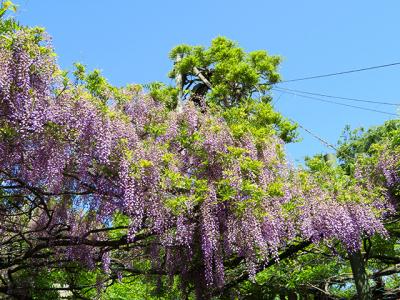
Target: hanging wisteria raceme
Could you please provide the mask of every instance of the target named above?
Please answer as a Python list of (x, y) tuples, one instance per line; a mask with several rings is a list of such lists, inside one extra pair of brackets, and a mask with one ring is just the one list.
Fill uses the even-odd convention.
[[(105, 273), (118, 272), (128, 269), (137, 251), (151, 252), (154, 266), (172, 275), (182, 273), (182, 278), (214, 287), (223, 287), (226, 279), (225, 264), (230, 257), (241, 257), (250, 275), (255, 275), (257, 265), (278, 257), (278, 252), (295, 240), (304, 239), (316, 242), (338, 240), (350, 249), (358, 249), (361, 236), (384, 232), (380, 218), (381, 214), (373, 200), (364, 201), (370, 195), (345, 202), (336, 199), (335, 194), (324, 190), (310, 177), (303, 179), (284, 159), (282, 141), (272, 135), (267, 139), (259, 140), (249, 132), (236, 136), (222, 118), (199, 111), (191, 102), (180, 111), (169, 111), (163, 104), (136, 90), (120, 89), (130, 99), (115, 106), (109, 105), (91, 93), (82, 85), (69, 84), (63, 88), (51, 48), (43, 41), (32, 41), (31, 32), (20, 31), (13, 34), (11, 41), (3, 39), (0, 44), (0, 166), (2, 193), (8, 197), (1, 207), (0, 229), (5, 233), (1, 239), (0, 247), (12, 245), (13, 241), (27, 241), (20, 252), (15, 253), (16, 264), (23, 257), (31, 258), (46, 249), (52, 249), (58, 257), (83, 262), (90, 268), (102, 263)], [(125, 259), (113, 260), (113, 250), (130, 243)], [(118, 227), (124, 232), (112, 236), (113, 227)], [(15, 223), (15, 217), (25, 215), (27, 220)], [(144, 239), (148, 239), (147, 246), (134, 247)], [(388, 181), (396, 178), (386, 172)], [(15, 231), (19, 232), (18, 238), (13, 235)], [(121, 215), (123, 223), (117, 223)]]
[(378, 160), (377, 168), (383, 176), (385, 180), (385, 185), (389, 188), (395, 188), (399, 186), (400, 182), (400, 153), (393, 151), (388, 150), (390, 149), (385, 149), (381, 154)]
[[(348, 201), (344, 202), (336, 200), (334, 194), (330, 195), (323, 191), (314, 189), (311, 191), (313, 195), (301, 208), (301, 230), (304, 237), (310, 239), (314, 242), (318, 242), (326, 240), (340, 240), (349, 251), (354, 251), (359, 249), (362, 237), (369, 236), (378, 233), (382, 235), (387, 234), (381, 220), (374, 213), (372, 207), (362, 202), (356, 201)], [(383, 202), (378, 200), (373, 203)]]
[(399, 204), (398, 194), (400, 187), (400, 154), (398, 145), (392, 141), (388, 140), (383, 140), (373, 153), (367, 156), (360, 156), (357, 161), (355, 171), (355, 176), (363, 186), (365, 189), (371, 189), (374, 187), (379, 187), (386, 200), (385, 202), (381, 202), (375, 203), (377, 208), (377, 209), (384, 210), (386, 215), (389, 215), (395, 212)]

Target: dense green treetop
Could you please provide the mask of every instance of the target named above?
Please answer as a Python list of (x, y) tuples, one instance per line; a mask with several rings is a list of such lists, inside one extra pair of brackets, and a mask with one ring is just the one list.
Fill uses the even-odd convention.
[(168, 75), (177, 81), (177, 85), (168, 87), (160, 83), (154, 83), (147, 86), (152, 96), (166, 103), (168, 107), (175, 108), (180, 102), (193, 101), (204, 110), (209, 110), (214, 114), (218, 114), (227, 121), (235, 135), (242, 135), (249, 131), (261, 139), (266, 136), (277, 133), (284, 142), (293, 142), (297, 136), (296, 125), (286, 119), (272, 107), (271, 102), (272, 98), (269, 92), (272, 85), (280, 80), (278, 69), (281, 58), (277, 56), (272, 56), (263, 50), (246, 52), (234, 42), (224, 37), (218, 37), (213, 40), (209, 49), (201, 46), (179, 45), (170, 52), (170, 58), (174, 63), (174, 67)]

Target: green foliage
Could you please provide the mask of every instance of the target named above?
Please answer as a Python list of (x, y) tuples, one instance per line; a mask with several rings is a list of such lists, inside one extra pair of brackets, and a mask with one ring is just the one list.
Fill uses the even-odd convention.
[[(106, 78), (102, 75), (100, 70), (96, 69), (90, 72), (87, 72), (86, 66), (80, 63), (74, 63), (74, 69), (72, 73), (75, 82), (75, 86), (82, 88), (89, 94), (90, 94), (92, 99), (105, 113), (109, 113), (109, 106), (114, 104), (121, 105), (129, 101), (136, 95), (142, 91), (142, 86), (135, 84), (129, 84), (124, 87), (117, 87), (110, 84)], [(71, 85), (67, 76), (68, 72), (60, 72), (59, 76), (62, 78), (63, 90), (59, 92), (61, 93)]]
[(74, 63), (75, 71), (74, 69), (73, 75), (74, 75), (76, 80), (79, 81), (84, 81), (86, 77), (86, 68), (83, 64), (79, 63)]
[[(305, 297), (308, 295), (310, 298), (319, 296), (319, 292), (315, 287), (325, 290), (325, 282), (330, 280), (335, 281), (340, 280), (341, 277), (348, 277), (349, 266), (342, 264), (339, 257), (332, 256), (329, 249), (324, 247), (310, 246), (304, 251), (292, 258), (278, 263), (258, 273), (254, 282), (247, 281), (239, 286), (239, 290), (242, 295), (246, 295), (244, 299), (274, 299), (280, 295), (287, 296), (290, 294), (299, 294)], [(334, 289), (328, 289), (332, 297), (337, 297), (340, 292), (344, 293), (338, 288)]]
[(330, 291), (336, 298), (343, 299), (355, 299), (355, 298), (357, 294), (355, 286), (352, 282), (348, 282), (344, 284), (337, 284), (331, 286)]
[(152, 82), (152, 83), (144, 85), (144, 87), (154, 99), (164, 104), (165, 104), (168, 109), (172, 110), (177, 107), (178, 99), (178, 95), (179, 91), (177, 88), (165, 85), (164, 83), (158, 82)]
[(399, 287), (400, 285), (400, 275), (396, 274), (387, 279), (386, 284), (387, 288), (391, 289), (395, 289)]
[[(281, 59), (277, 56), (271, 56), (266, 51), (260, 50), (247, 53), (234, 42), (224, 37), (219, 37), (213, 40), (209, 49), (199, 46), (179, 45), (170, 51), (170, 59), (175, 61), (175, 65), (169, 76), (174, 79), (182, 76), (183, 93), (187, 99), (197, 101), (204, 100), (208, 108), (216, 114), (220, 114), (228, 123), (236, 136), (241, 136), (250, 132), (261, 142), (266, 141), (272, 134), (277, 134), (286, 142), (294, 142), (297, 136), (296, 130), (297, 126), (286, 119), (279, 113), (275, 111), (270, 103), (271, 99), (269, 92), (272, 84), (280, 80), (278, 69)], [(169, 95), (170, 93), (166, 87), (160, 89), (157, 85), (154, 93), (157, 98), (164, 99), (159, 95), (162, 90), (167, 99), (172, 99)], [(178, 90), (174, 88), (174, 98)], [(176, 61), (177, 57), (181, 58)]]
[(256, 138), (259, 143), (268, 142), (268, 140), (272, 135), (277, 134), (284, 142), (292, 142), (296, 140), (297, 134), (296, 130), (298, 125), (292, 123), (286, 119), (279, 113), (274, 110), (270, 103), (260, 102), (249, 99), (239, 106), (227, 108), (222, 111), (222, 115), (229, 125), (234, 135), (237, 137), (250, 133)]
[(12, 19), (7, 19), (5, 20), (0, 18), (0, 34), (3, 34), (9, 32), (14, 32), (20, 28), (19, 23)]
[(175, 276), (172, 287), (166, 288), (167, 284), (167, 279), (163, 278), (159, 278), (152, 276), (134, 276), (132, 277), (128, 277), (122, 278), (122, 280), (115, 283), (102, 294), (101, 299), (108, 300), (123, 300), (127, 299), (138, 300), (146, 299), (151, 300), (171, 300), (180, 299), (179, 286), (179, 279)]
[(345, 127), (341, 140), (339, 141), (338, 158), (340, 159), (341, 165), (349, 174), (354, 172), (354, 166), (357, 158), (364, 156), (372, 156), (376, 155), (380, 147), (385, 141), (389, 141), (392, 147), (400, 145), (400, 120), (389, 120), (380, 126), (372, 127), (367, 130), (360, 128), (353, 130), (348, 126)]
[[(112, 223), (112, 227), (119, 228), (121, 229), (117, 229), (109, 231), (109, 236), (113, 239), (118, 239), (122, 237), (123, 236), (127, 235), (128, 231), (128, 227), (130, 223), (130, 222), (129, 218), (125, 215), (119, 212), (116, 212), (113, 217)], [(122, 227), (126, 227), (127, 228), (122, 228)]]
[[(180, 173), (174, 172), (166, 168), (163, 175), (163, 182), (161, 183), (163, 187), (168, 187), (171, 193), (171, 196), (165, 199), (165, 203), (166, 207), (170, 209), (173, 213), (178, 214), (190, 207), (197, 205), (203, 201), (207, 194), (208, 189), (207, 180), (198, 179), (193, 176), (182, 176)], [(192, 192), (190, 196), (186, 196), (188, 191)]]
[(382, 196), (380, 187), (372, 188), (368, 190), (359, 188), (359, 183), (354, 176), (349, 175), (339, 166), (332, 165), (332, 162), (326, 160), (326, 156), (321, 155), (317, 155), (311, 158), (306, 158), (306, 165), (308, 169), (308, 172), (312, 173), (314, 181), (323, 189), (333, 195), (335, 195), (335, 199), (340, 202), (357, 203), (369, 203)]
[(231, 107), (240, 104), (254, 94), (259, 93), (262, 101), (268, 102), (270, 99), (266, 93), (269, 89), (269, 85), (276, 82), (280, 79), (277, 68), (281, 60), (279, 56), (271, 56), (265, 51), (256, 51), (247, 53), (234, 42), (224, 37), (218, 37), (212, 41), (211, 45), (208, 49), (198, 46), (180, 45), (174, 48), (170, 53), (170, 59), (175, 60), (178, 55), (182, 57), (170, 73), (170, 78), (176, 78), (177, 74), (182, 74), (186, 77), (198, 75), (196, 68), (202, 72), (212, 85), (212, 90), (209, 95), (208, 100), (212, 103), (225, 107)]
[(0, 8), (0, 18), (4, 17), (7, 12), (10, 11), (15, 13), (17, 11), (17, 7), (19, 7), (11, 1), (2, 1)]
[(153, 288), (155, 288), (144, 278), (123, 278), (121, 281), (114, 284), (102, 295), (102, 299), (107, 300), (111, 300), (111, 299), (115, 300), (120, 299), (120, 300), (129, 299), (135, 300), (148, 299), (158, 299), (158, 298), (150, 296)]
[(0, 5), (0, 35), (5, 38), (5, 34), (9, 33), (14, 32), (20, 28), (20, 26), (17, 21), (16, 21), (12, 18), (6, 18), (8, 12), (15, 13), (17, 9), (17, 5), (13, 4), (13, 2), (9, 1), (2, 1)]
[(19, 299), (33, 299), (37, 300), (48, 299), (75, 299), (74, 295), (83, 295), (88, 298), (93, 299), (98, 295), (96, 284), (101, 278), (101, 272), (98, 270), (93, 270), (89, 272), (77, 264), (71, 263), (62, 264), (60, 263), (58, 268), (51, 271), (45, 268), (41, 269), (31, 268), (27, 266), (13, 273), (14, 283), (18, 286), (24, 288), (14, 291), (15, 297)]
[[(390, 120), (381, 125), (366, 130), (362, 128), (351, 130), (349, 126), (345, 128), (342, 138), (339, 142), (338, 156), (340, 159), (340, 166), (344, 173), (353, 176), (356, 174), (356, 167), (370, 174), (370, 178), (365, 180), (365, 185), (375, 184), (376, 188), (376, 197), (379, 197), (391, 195), (393, 201), (398, 201), (398, 191), (399, 187), (386, 185), (384, 175), (378, 172), (374, 172), (381, 163), (384, 168), (391, 168), (385, 161), (394, 157), (399, 153), (400, 137), (400, 120)], [(400, 253), (398, 240), (400, 229), (400, 224), (397, 217), (398, 213), (397, 211), (394, 216), (386, 215), (385, 229), (389, 232), (387, 237), (374, 236), (369, 239), (364, 240), (364, 258), (367, 262), (366, 268), (367, 274), (373, 274), (382, 270), (389, 268), (399, 261)], [(386, 288), (393, 288), (392, 284), (398, 280), (398, 275), (394, 274), (382, 278)], [(340, 294), (340, 288), (337, 293)]]
[(89, 73), (86, 72), (86, 67), (79, 63), (74, 63), (75, 69), (73, 73), (77, 82), (83, 83), (85, 87), (88, 91), (93, 97), (101, 99), (104, 103), (113, 97), (112, 92), (113, 88), (108, 82), (101, 74), (100, 70), (96, 69)]

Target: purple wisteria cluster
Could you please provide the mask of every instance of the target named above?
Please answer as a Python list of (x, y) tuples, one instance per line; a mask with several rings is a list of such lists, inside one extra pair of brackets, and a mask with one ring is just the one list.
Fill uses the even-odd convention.
[[(257, 265), (278, 257), (278, 252), (296, 239), (308, 239), (314, 242), (336, 239), (342, 242), (350, 249), (357, 249), (361, 236), (385, 232), (373, 201), (349, 200), (345, 202), (337, 200), (335, 194), (319, 187), (311, 177), (303, 180), (284, 158), (282, 143), (277, 137), (271, 136), (268, 142), (258, 140), (249, 132), (239, 137), (233, 135), (229, 126), (219, 117), (201, 112), (189, 102), (181, 111), (170, 111), (161, 103), (138, 91), (122, 90), (131, 100), (108, 107), (82, 86), (71, 85), (61, 90), (58, 76), (59, 70), (48, 46), (34, 44), (22, 30), (15, 34), (11, 45), (2, 40), (0, 45), (0, 176), (4, 193), (10, 195), (15, 203), (1, 204), (0, 229), (6, 233), (0, 240), (0, 245), (10, 238), (15, 230), (20, 231), (28, 241), (28, 249), (51, 248), (61, 256), (71, 260), (84, 261), (88, 267), (94, 267), (96, 262), (102, 262), (105, 273), (110, 273), (123, 263), (132, 264), (129, 254), (115, 265), (112, 250), (123, 245), (114, 241), (117, 237), (130, 246), (128, 252), (141, 251), (144, 247), (135, 248), (135, 243), (147, 237), (154, 265), (171, 274), (182, 274), (183, 278), (222, 288), (225, 281), (225, 264), (230, 257), (241, 257), (250, 275), (255, 275)], [(116, 213), (126, 216), (126, 236), (115, 237), (107, 233), (115, 224)], [(14, 213), (22, 211), (28, 216), (28, 221), (15, 222)]]
[(398, 194), (400, 186), (400, 155), (398, 146), (388, 141), (384, 141), (377, 148), (378, 150), (373, 152), (373, 154), (367, 157), (360, 157), (357, 162), (355, 172), (355, 177), (360, 181), (365, 189), (371, 189), (374, 187), (379, 187), (386, 201), (385, 202), (375, 203), (378, 205), (378, 209), (384, 210), (387, 215), (395, 212), (399, 205)]

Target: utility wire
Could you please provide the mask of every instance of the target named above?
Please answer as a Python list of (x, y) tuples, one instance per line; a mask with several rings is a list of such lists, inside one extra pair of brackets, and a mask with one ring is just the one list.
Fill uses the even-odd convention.
[[(339, 149), (324, 139), (308, 129), (303, 126), (297, 122), (290, 118), (288, 118), (291, 122), (295, 123), (302, 129), (311, 136), (318, 140), (320, 142), (325, 146), (334, 150), (339, 153)], [(351, 159), (353, 159), (354, 158), (345, 153), (343, 153), (341, 154)]]
[(331, 148), (337, 152), (338, 150), (337, 148), (322, 138), (320, 137), (316, 134), (306, 128), (297, 122), (292, 119), (289, 118), (290, 121), (297, 124), (297, 125), (313, 137), (318, 140), (323, 144), (329, 148)]
[(275, 84), (291, 82), (307, 80), (319, 78), (335, 76), (352, 73), (364, 71), (381, 68), (389, 67), (393, 66), (400, 65), (400, 62), (396, 62), (388, 64), (374, 66), (363, 68), (350, 70), (339, 72), (313, 76), (299, 78), (287, 80), (285, 80), (275, 83)]
[(281, 90), (280, 93), (279, 97), (273, 100), (271, 104), (273, 105), (271, 106), (275, 106), (276, 104), (280, 99), (283, 95), (284, 94)]
[[(317, 101), (323, 102), (330, 103), (343, 106), (355, 108), (363, 110), (375, 112), (393, 116), (398, 116), (397, 114), (384, 111), (377, 110), (369, 108), (352, 105), (338, 102), (324, 99), (313, 97), (297, 93), (286, 91), (280, 91), (284, 93), (293, 95), (308, 99), (311, 99)], [(279, 91), (281, 90), (276, 90)]]
[(305, 91), (300, 90), (283, 88), (279, 87), (274, 87), (275, 90), (283, 92), (284, 91), (299, 93), (310, 95), (319, 96), (330, 98), (346, 100), (360, 102), (377, 104), (395, 106), (400, 106), (400, 103), (397, 103), (385, 102), (368, 100), (356, 98), (352, 98), (346, 97), (336, 96), (319, 93), (317, 93)]
[[(320, 142), (325, 146), (334, 150), (339, 153), (339, 149), (324, 139), (308, 129), (303, 126), (297, 122), (290, 118), (288, 118), (288, 120), (294, 123), (295, 123), (302, 129), (311, 136), (318, 140)], [(352, 157), (346, 154), (343, 154), (349, 158), (353, 159)]]

